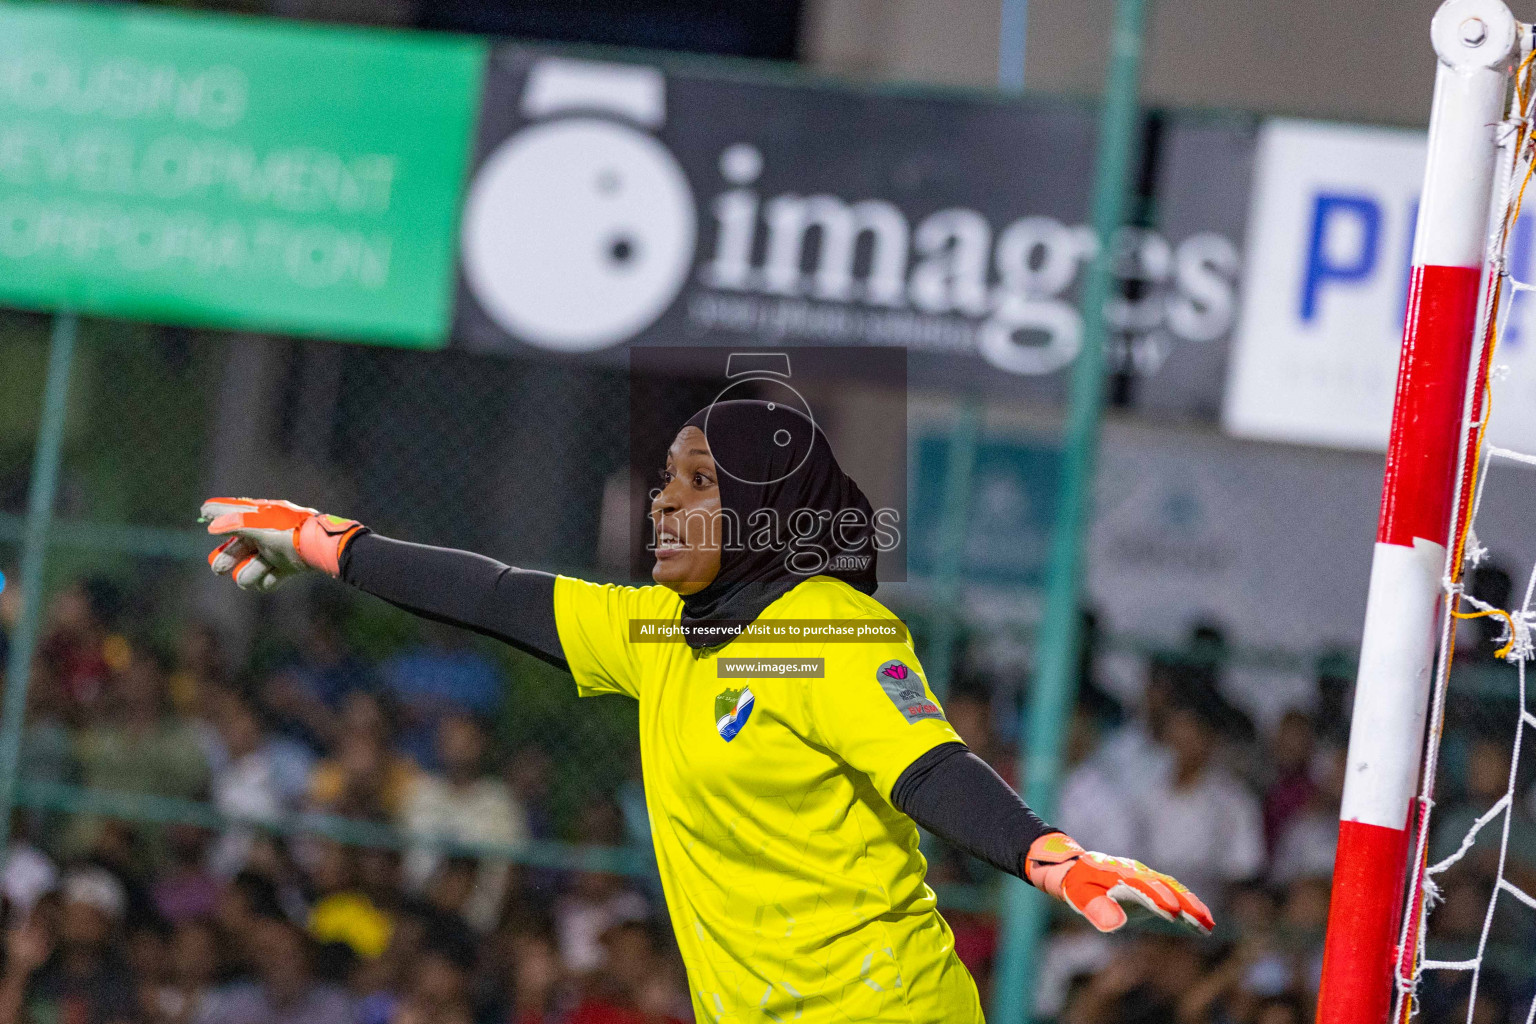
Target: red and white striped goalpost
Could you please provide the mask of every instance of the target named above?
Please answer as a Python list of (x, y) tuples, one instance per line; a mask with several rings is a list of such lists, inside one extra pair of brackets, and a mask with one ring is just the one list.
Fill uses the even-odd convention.
[(1481, 416), (1482, 388), (1467, 386), (1483, 360), (1473, 358), (1474, 334), (1497, 273), (1483, 267), (1501, 130), (1515, 60), (1518, 25), (1502, 0), (1447, 0), (1436, 13), (1430, 32), (1438, 62), (1406, 317), (1354, 704), (1318, 1012), (1318, 1024), (1383, 1024), (1389, 1015), (1414, 821), (1415, 795), (1419, 783), (1436, 646), (1446, 608), (1441, 580), (1458, 568), (1448, 564), (1447, 551), (1458, 547), (1451, 528), (1466, 441), (1464, 426)]

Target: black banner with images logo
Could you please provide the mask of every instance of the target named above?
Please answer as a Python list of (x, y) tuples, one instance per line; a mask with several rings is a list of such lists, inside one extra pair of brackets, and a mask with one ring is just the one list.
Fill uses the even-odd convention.
[[(1087, 222), (1096, 122), (1091, 108), (1057, 101), (950, 94), (917, 95), (834, 86), (688, 62), (664, 66), (574, 59), (509, 44), (495, 51), (487, 78), (476, 161), (463, 218), (456, 342), (472, 350), (574, 357), (619, 365), (625, 346), (899, 346), (909, 351), (913, 378), (935, 388), (983, 388), (1017, 398), (1058, 402), (1083, 333), (1076, 292), (1097, 244)], [(1116, 336), (1111, 355), (1125, 372), (1127, 403), (1208, 419), (1219, 406), (1228, 336), (1235, 314), (1239, 248), (1252, 148), (1251, 127), (1171, 115), (1150, 132), (1147, 223), (1116, 240), (1118, 269), (1128, 288), (1109, 310)]]

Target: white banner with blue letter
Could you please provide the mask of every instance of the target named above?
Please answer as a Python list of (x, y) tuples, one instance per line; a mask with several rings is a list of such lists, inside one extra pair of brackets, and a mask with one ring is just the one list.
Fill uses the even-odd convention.
[[(1263, 125), (1257, 152), (1242, 283), (1243, 302), (1231, 356), (1223, 416), (1225, 429), (1238, 436), (1381, 451), (1388, 436), (1409, 279), (1414, 228), (1425, 157), (1423, 132), (1277, 119)], [(1494, 442), (1528, 447), (1536, 425), (1535, 304), (1523, 291), (1512, 299), (1510, 325), (1494, 362), (1510, 367), (1495, 394), (1501, 413), (1494, 421)], [(1516, 279), (1532, 280), (1533, 220), (1529, 214), (1516, 225), (1509, 262)]]

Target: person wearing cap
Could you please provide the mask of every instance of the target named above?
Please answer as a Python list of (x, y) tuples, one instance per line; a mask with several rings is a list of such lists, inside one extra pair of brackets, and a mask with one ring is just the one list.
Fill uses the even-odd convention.
[(56, 931), (40, 911), (31, 915), (7, 934), (5, 974), (0, 980), (0, 1024), (15, 1024), (22, 1020), (53, 1020), (84, 1024), (132, 1024), (137, 1018), (137, 1000), (132, 975), (118, 952), (117, 939), (127, 902), (124, 887), (115, 875), (99, 867), (79, 867), (65, 873), (57, 893), (60, 909)]

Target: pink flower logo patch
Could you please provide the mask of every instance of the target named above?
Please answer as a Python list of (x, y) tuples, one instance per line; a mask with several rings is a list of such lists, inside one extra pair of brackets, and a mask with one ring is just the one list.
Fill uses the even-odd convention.
[(924, 682), (916, 672), (900, 660), (890, 660), (880, 665), (876, 673), (877, 682), (909, 724), (928, 718), (944, 720), (944, 714), (934, 700), (927, 694)]

